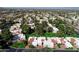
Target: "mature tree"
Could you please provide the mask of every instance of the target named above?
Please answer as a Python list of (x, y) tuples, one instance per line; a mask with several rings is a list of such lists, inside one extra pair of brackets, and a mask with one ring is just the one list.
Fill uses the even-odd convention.
[(53, 30), (53, 28), (52, 27), (48, 27), (47, 32), (52, 32)]
[(42, 25), (45, 29), (48, 25), (46, 21), (42, 21)]
[(47, 20), (50, 21), (48, 22), (52, 24), (53, 23), (52, 19)]
[(10, 34), (12, 33), (10, 33), (8, 28), (6, 28), (2, 30), (2, 34), (1, 35), (4, 40), (10, 40), (12, 35)]
[(22, 32), (26, 34), (27, 32), (28, 34), (29, 26), (27, 24), (23, 24), (21, 25), (22, 31)]
[(45, 34), (44, 33), (44, 30), (42, 24), (37, 24), (39, 25), (36, 25), (35, 29), (35, 33), (41, 35)]

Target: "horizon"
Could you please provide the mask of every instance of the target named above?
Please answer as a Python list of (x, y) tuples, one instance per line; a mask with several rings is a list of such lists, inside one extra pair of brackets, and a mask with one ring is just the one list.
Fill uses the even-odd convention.
[(0, 7), (1, 8), (7, 8), (11, 9), (9, 8), (18, 9), (16, 8), (23, 9), (54, 9), (67, 10), (79, 10), (79, 7)]

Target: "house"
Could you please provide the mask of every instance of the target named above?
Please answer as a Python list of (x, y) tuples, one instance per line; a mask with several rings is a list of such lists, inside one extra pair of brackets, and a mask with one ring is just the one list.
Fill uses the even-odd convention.
[(21, 40), (25, 40), (26, 39), (24, 34), (20, 33), (22, 34), (18, 34), (18, 39)]
[(14, 41), (21, 40), (25, 40), (26, 39), (24, 34), (22, 33), (22, 29), (20, 27), (21, 24), (17, 23), (18, 24), (13, 24), (15, 25), (11, 26), (10, 31), (14, 37), (13, 38)]
[[(75, 48), (79, 48), (79, 38), (73, 38), (72, 40), (72, 37), (62, 38), (64, 37), (46, 37), (48, 38), (44, 37), (29, 37), (28, 42), (31, 46), (32, 45), (37, 48), (74, 48), (74, 46), (77, 46)], [(75, 43), (75, 45), (74, 45), (71, 43)], [(60, 44), (60, 47), (57, 45)], [(73, 42), (73, 40), (74, 40), (74, 41)]]
[(29, 37), (28, 40), (28, 44), (30, 44), (34, 46), (35, 47), (37, 47), (37, 37)]

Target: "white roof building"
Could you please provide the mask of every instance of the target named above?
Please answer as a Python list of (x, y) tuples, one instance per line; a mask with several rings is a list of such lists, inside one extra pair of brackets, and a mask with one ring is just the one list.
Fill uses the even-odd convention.
[(47, 42), (47, 47), (50, 48), (54, 48), (54, 42), (51, 41), (51, 38), (46, 38), (48, 39)]
[(25, 35), (23, 34), (18, 34), (19, 40), (26, 40)]
[(28, 42), (31, 41), (33, 42), (29, 43), (35, 47), (37, 47), (38, 42), (37, 41), (37, 37), (29, 37), (28, 40)]
[(65, 39), (64, 41), (66, 42), (64, 43), (67, 49), (68, 48), (74, 47), (72, 45), (72, 44)]
[(47, 40), (46, 39), (45, 37), (38, 37), (37, 40), (39, 46), (42, 46), (42, 43)]
[(21, 24), (17, 23), (18, 24), (13, 24), (15, 25), (11, 26), (10, 31), (12, 34), (13, 35), (19, 35), (17, 34), (21, 33), (22, 29), (20, 27)]
[(76, 38), (75, 43), (77, 48), (79, 48), (79, 38)]

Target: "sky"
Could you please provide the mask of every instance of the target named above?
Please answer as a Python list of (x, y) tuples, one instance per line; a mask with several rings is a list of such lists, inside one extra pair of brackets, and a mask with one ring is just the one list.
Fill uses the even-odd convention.
[(0, 0), (0, 7), (79, 7), (79, 1), (77, 0)]

